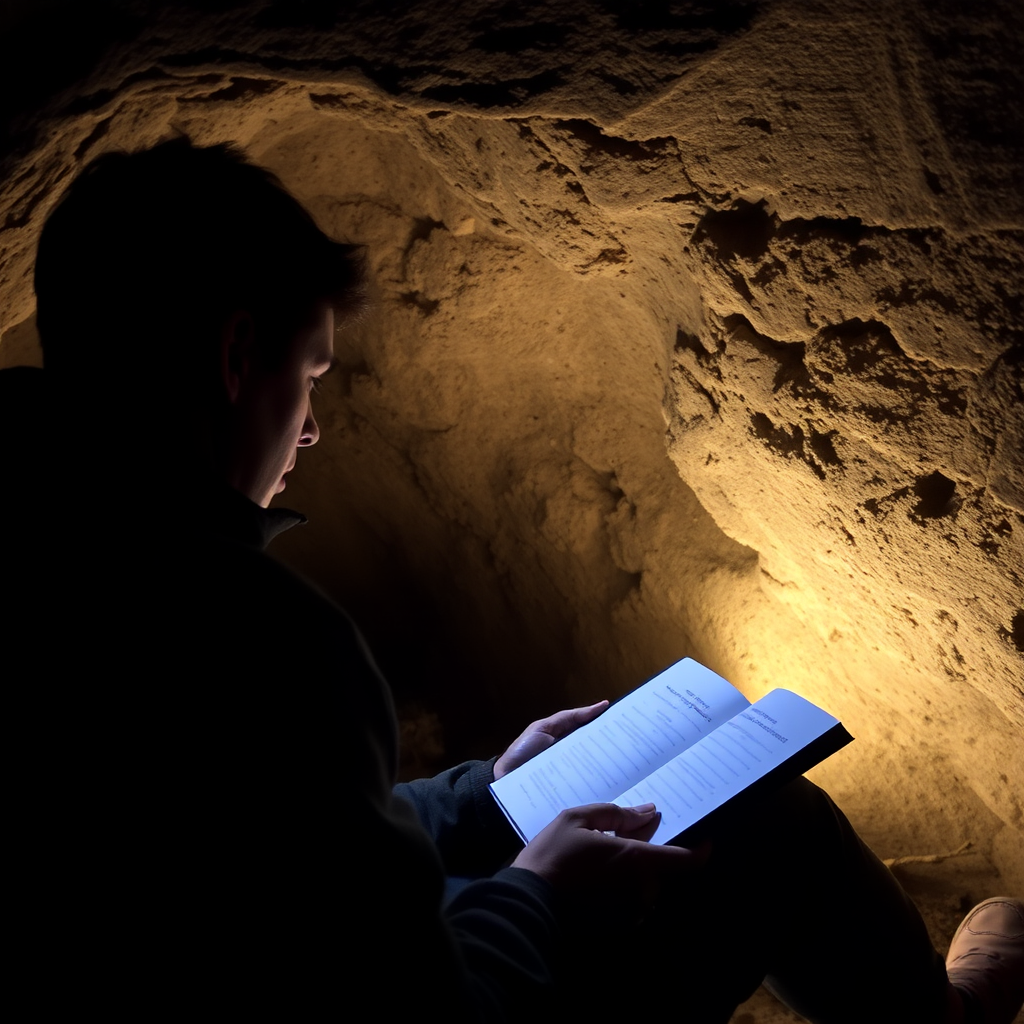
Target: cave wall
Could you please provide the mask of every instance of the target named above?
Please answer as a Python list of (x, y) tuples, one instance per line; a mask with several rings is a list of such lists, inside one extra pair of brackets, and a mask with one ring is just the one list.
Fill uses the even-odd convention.
[(338, 339), (340, 364), (319, 410), (322, 441), (302, 457), (285, 501), (309, 512), (313, 525), (284, 539), (282, 553), (353, 610), (401, 692), (441, 710), (449, 753), (497, 741), (535, 711), (619, 693), (686, 653), (708, 663), (754, 697), (780, 683), (806, 693), (840, 715), (859, 741), (816, 772), (882, 852), (935, 852), (971, 841), (1018, 891), (1024, 889), (1024, 409), (1022, 383), (1021, 13), (1015, 4), (796, 2), (621, 4), (594, 1), (544, 4), (221, 4), (218, 11), (107, 3), (84, 66), (45, 89), (46, 51), (38, 25), (25, 16), (0, 46), (42, 46), (41, 77), (8, 115), (0, 213), (0, 365), (34, 360), (32, 252), (46, 212), (78, 169), (105, 149), (143, 147), (181, 130), (202, 144), (230, 140), (279, 174), (329, 231), (367, 245), (373, 280), (371, 315)]

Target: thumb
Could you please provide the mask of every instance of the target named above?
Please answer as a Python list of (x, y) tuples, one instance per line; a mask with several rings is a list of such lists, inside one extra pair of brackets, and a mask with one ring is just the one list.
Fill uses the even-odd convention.
[(556, 726), (551, 730), (554, 735), (560, 737), (574, 731), (581, 726), (590, 722), (600, 716), (609, 706), (609, 701), (605, 699), (589, 706), (571, 709), (554, 716)]
[(520, 737), (513, 745), (509, 752), (517, 764), (525, 763), (555, 742), (555, 738), (549, 734), (541, 732), (529, 732)]

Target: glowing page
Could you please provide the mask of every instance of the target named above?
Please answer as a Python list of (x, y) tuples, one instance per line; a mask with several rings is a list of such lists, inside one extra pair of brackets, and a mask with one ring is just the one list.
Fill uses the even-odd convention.
[(491, 785), (493, 795), (522, 839), (527, 843), (563, 809), (598, 802), (613, 802), (625, 806), (654, 802), (663, 817), (652, 842), (667, 843), (697, 826), (717, 825), (760, 797), (763, 793), (802, 773), (853, 739), (836, 719), (797, 694), (777, 688), (753, 705), (723, 679), (691, 659), (683, 659), (610, 707), (605, 713)]
[(663, 819), (651, 842), (667, 843), (736, 797), (836, 728), (842, 729), (838, 720), (798, 695), (783, 689), (776, 689), (658, 769), (612, 802), (625, 806), (654, 802)]

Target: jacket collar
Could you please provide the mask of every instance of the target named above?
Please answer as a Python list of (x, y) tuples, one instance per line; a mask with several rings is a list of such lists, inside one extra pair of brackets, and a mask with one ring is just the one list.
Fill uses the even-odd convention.
[(216, 536), (263, 551), (275, 537), (286, 530), (306, 522), (306, 517), (300, 513), (286, 508), (263, 508), (229, 486), (224, 485), (213, 497), (209, 505), (204, 510), (207, 525)]

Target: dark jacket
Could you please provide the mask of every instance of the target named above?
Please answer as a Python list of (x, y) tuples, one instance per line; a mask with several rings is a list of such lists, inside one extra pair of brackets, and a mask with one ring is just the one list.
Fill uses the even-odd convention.
[[(41, 1010), (93, 1006), (114, 1017), (157, 1009), (206, 1013), (341, 1012), (357, 1007), (365, 990), (394, 1020), (432, 1008), (446, 1019), (506, 1019), (522, 1012), (548, 983), (557, 932), (551, 890), (533, 873), (501, 866), (516, 844), (486, 792), (490, 763), (472, 763), (393, 792), (398, 736), (390, 694), (353, 624), (335, 604), (261, 551), (267, 537), (292, 517), (278, 511), (266, 512), (231, 490), (197, 483), (185, 513), (125, 472), (112, 502), (90, 504), (78, 489), (92, 469), (58, 456), (28, 457), (12, 431), (22, 422), (8, 405), (6, 463), (19, 478), (4, 504), (3, 569), (26, 598), (5, 620), (5, 700), (16, 734), (11, 828), (18, 867), (13, 922), (21, 957), (14, 969)], [(467, 886), (448, 906), (442, 906), (446, 871), (491, 876)]]

